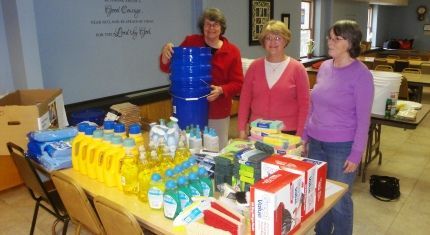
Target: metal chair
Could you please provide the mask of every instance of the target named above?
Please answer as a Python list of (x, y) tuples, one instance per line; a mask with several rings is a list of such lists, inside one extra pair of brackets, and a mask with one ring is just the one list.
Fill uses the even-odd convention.
[(418, 74), (422, 74), (421, 71), (421, 69), (417, 68), (412, 68), (406, 67), (408, 68), (404, 68), (402, 71), (402, 73), (407, 73)]
[(26, 157), (23, 149), (19, 146), (9, 141), (7, 145), (8, 150), (19, 173), (23, 181), (31, 196), (36, 202), (34, 210), (30, 232), (30, 235), (34, 234), (34, 231), (38, 215), (39, 206), (57, 218), (52, 227), (52, 234), (56, 234), (55, 229), (58, 222), (61, 221), (64, 223), (62, 234), (65, 235), (67, 232), (68, 224), (70, 219), (58, 194), (56, 189), (53, 186), (52, 181), (43, 182), (31, 160)]
[(388, 65), (388, 63), (386, 59), (384, 58), (375, 58), (373, 62), (373, 68), (375, 68), (379, 65)]
[(421, 60), (423, 59), (419, 56), (410, 56), (409, 55), (408, 60)]
[[(87, 229), (94, 234), (106, 234), (102, 225), (95, 211), (87, 197), (83, 189), (72, 179), (59, 171), (55, 171), (51, 173), (51, 177), (57, 189), (60, 196), (64, 203), (72, 222), (76, 224), (77, 226), (75, 234), (80, 234), (81, 228), (83, 226)], [(115, 223), (115, 220), (111, 222)]]
[(395, 55), (387, 55), (386, 58), (389, 59), (397, 59), (395, 60), (400, 59), (400, 56), (396, 55)]
[(389, 65), (384, 65), (380, 64), (382, 65), (377, 65), (374, 70), (383, 71), (388, 71), (393, 72), (393, 67)]
[(129, 212), (121, 206), (101, 196), (96, 196), (93, 201), (100, 219), (102, 223), (107, 235), (125, 234), (130, 235), (143, 235), (143, 232), (139, 224), (134, 216)]

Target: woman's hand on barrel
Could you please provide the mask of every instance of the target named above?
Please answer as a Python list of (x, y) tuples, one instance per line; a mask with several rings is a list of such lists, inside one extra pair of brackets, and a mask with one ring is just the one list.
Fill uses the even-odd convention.
[(221, 86), (219, 86), (211, 85), (211, 91), (208, 97), (207, 98), (209, 102), (216, 100), (217, 98), (223, 94), (223, 90)]
[(169, 42), (164, 45), (162, 49), (162, 53), (161, 57), (162, 61), (163, 64), (167, 64), (170, 60), (172, 58), (173, 52), (173, 47), (174, 47), (173, 43)]

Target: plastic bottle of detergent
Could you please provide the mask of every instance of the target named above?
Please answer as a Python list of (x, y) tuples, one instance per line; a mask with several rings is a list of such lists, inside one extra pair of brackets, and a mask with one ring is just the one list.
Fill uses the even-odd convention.
[(179, 200), (180, 198), (181, 208), (182, 210), (192, 203), (192, 195), (193, 195), (188, 185), (188, 181), (186, 177), (184, 176), (179, 176), (177, 180), (178, 192)]
[(189, 172), (197, 172), (199, 168), (199, 165), (198, 164), (195, 156), (193, 156), (189, 158), (188, 161), (190, 166), (189, 168)]
[(138, 199), (144, 202), (148, 202), (148, 193), (149, 185), (153, 168), (153, 166), (148, 159), (146, 154), (142, 155), (141, 153), (140, 158), (139, 166), (138, 183), (139, 187), (138, 188)]
[(142, 133), (140, 124), (136, 123), (129, 125), (129, 135), (128, 133), (129, 138), (130, 138), (134, 139), (136, 146), (139, 151), (140, 152), (145, 151), (144, 145), (144, 141)]
[(196, 172), (192, 172), (188, 174), (189, 183), (189, 187), (191, 192), (193, 196), (203, 196), (203, 193), (200, 180)]
[(95, 153), (96, 163), (97, 161), (96, 170), (96, 178), (98, 181), (103, 183), (104, 181), (103, 173), (104, 169), (104, 165), (105, 155), (107, 151), (111, 148), (111, 142), (113, 135), (113, 133), (105, 133), (103, 136), (103, 140), (101, 145), (100, 147), (96, 149)]
[(197, 172), (199, 177), (203, 194), (203, 196), (212, 197), (213, 197), (213, 184), (211, 180), (208, 175), (208, 173), (206, 169), (202, 167), (200, 167)]
[(110, 120), (106, 120), (105, 122), (104, 120), (103, 126), (103, 130), (104, 134), (113, 133), (114, 133), (114, 130), (115, 122)]
[(72, 142), (72, 165), (74, 170), (79, 171), (79, 151), (81, 143), (82, 140), (85, 135), (85, 129), (90, 125), (87, 123), (81, 123), (77, 125), (78, 133), (75, 137)]
[(166, 183), (168, 180), (175, 180), (175, 177), (174, 170), (170, 168), (168, 168), (165, 172), (164, 175), (165, 177), (164, 178)]
[(150, 208), (160, 210), (163, 206), (163, 197), (165, 189), (164, 181), (163, 181), (161, 176), (157, 173), (153, 173), (151, 177), (151, 180), (149, 185), (148, 196), (148, 200)]
[(123, 189), (124, 193), (129, 194), (137, 194), (138, 188), (138, 164), (139, 154), (135, 144), (134, 139), (130, 138), (125, 138), (123, 144), (125, 151), (125, 155), (122, 162), (121, 173), (121, 182)]
[(95, 130), (93, 133), (93, 139), (92, 143), (88, 146), (87, 150), (86, 165), (88, 176), (93, 179), (96, 179), (97, 177), (96, 169), (97, 167), (96, 150), (102, 146), (103, 142), (103, 130)]
[(114, 135), (119, 136), (121, 136), (122, 139), (124, 139), (128, 136), (126, 134), (126, 129), (124, 124), (122, 123), (115, 123), (114, 128)]
[(78, 153), (78, 159), (79, 169), (82, 174), (87, 175), (86, 161), (87, 161), (87, 151), (90, 145), (92, 144), (93, 140), (93, 133), (96, 129), (96, 127), (94, 126), (88, 126), (85, 130), (85, 135), (81, 141), (80, 147)]
[(119, 176), (120, 162), (121, 159), (124, 155), (124, 149), (122, 145), (122, 140), (121, 136), (113, 136), (111, 142), (111, 147), (105, 152), (104, 157), (104, 163), (103, 172), (104, 182), (106, 186), (111, 187), (115, 187), (119, 185), (119, 181), (117, 180)]
[(176, 217), (181, 211), (181, 203), (179, 199), (177, 188), (177, 186), (174, 180), (168, 180), (165, 186), (165, 190), (163, 198), (164, 210), (164, 216), (167, 218), (172, 220), (176, 218)]

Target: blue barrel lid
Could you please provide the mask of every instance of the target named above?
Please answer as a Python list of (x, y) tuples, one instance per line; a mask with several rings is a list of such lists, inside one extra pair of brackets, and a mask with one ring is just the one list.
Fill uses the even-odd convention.
[(141, 128), (140, 124), (136, 123), (132, 124), (129, 127), (129, 134), (140, 134), (141, 132)]

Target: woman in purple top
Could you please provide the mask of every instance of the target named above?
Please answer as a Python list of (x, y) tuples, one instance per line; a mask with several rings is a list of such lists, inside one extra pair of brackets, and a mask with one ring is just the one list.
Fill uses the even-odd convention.
[(349, 184), (349, 190), (343, 197), (318, 223), (315, 229), (317, 234), (340, 234), (345, 235), (352, 234), (353, 222), (353, 203), (351, 197), (351, 190), (361, 158), (366, 146), (367, 139), (370, 122), (370, 115), (374, 92), (373, 77), (365, 65), (355, 58), (360, 54), (360, 43), (362, 36), (359, 26), (355, 21), (343, 20), (336, 22), (330, 29), (327, 39), (328, 47), (328, 53), (332, 58), (321, 65), (317, 77), (317, 81), (311, 93), (311, 107), (303, 137), (308, 151), (308, 157), (328, 162), (328, 169), (327, 178)]

